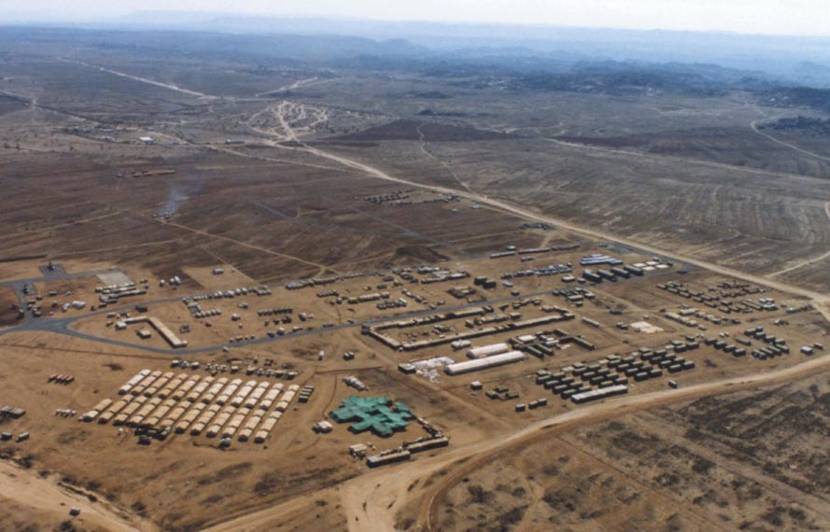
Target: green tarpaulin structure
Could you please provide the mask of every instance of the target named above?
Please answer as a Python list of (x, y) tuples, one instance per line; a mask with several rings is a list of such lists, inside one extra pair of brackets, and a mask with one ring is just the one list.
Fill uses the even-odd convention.
[(385, 396), (370, 397), (350, 396), (342, 402), (339, 408), (330, 413), (330, 417), (339, 423), (351, 422), (350, 430), (355, 433), (360, 433), (370, 429), (374, 434), (383, 437), (389, 437), (393, 432), (405, 430), (409, 421), (415, 417), (407, 405), (401, 402), (393, 402)]

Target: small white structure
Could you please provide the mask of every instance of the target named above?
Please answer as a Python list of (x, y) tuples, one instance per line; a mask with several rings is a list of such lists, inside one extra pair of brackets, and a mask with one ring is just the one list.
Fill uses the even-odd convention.
[(653, 334), (658, 333), (663, 331), (663, 329), (646, 321), (639, 321), (630, 324), (630, 328), (634, 331), (640, 333), (649, 334)]
[(359, 459), (361, 459), (365, 457), (368, 451), (368, 445), (360, 443), (358, 444), (354, 444), (349, 447), (349, 452), (352, 457)]
[(333, 427), (331, 423), (325, 420), (317, 422), (314, 426), (314, 430), (315, 432), (324, 434), (332, 431)]

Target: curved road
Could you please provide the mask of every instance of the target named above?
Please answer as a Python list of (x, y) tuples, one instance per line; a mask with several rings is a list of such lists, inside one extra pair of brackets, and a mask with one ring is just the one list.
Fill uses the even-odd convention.
[[(394, 529), (396, 513), (411, 501), (420, 500), (418, 522), (430, 530), (436, 526), (436, 504), (460, 476), (502, 453), (527, 443), (551, 431), (557, 431), (657, 406), (789, 380), (823, 370), (830, 366), (830, 356), (824, 356), (784, 369), (690, 386), (686, 388), (630, 396), (576, 409), (533, 424), (521, 430), (458, 448), (394, 468), (367, 473), (341, 485), (340, 491), (350, 530), (388, 531)], [(287, 148), (301, 150), (383, 180), (440, 193), (454, 194), (525, 219), (558, 225), (575, 233), (593, 238), (618, 242), (650, 254), (660, 255), (719, 273), (785, 292), (809, 298), (826, 318), (830, 319), (830, 313), (826, 306), (830, 299), (828, 295), (660, 249), (601, 231), (589, 228), (469, 191), (424, 184), (395, 177), (376, 167), (298, 141), (296, 147)], [(308, 497), (303, 497), (217, 525), (213, 530), (238, 530), (274, 522), (302, 508)], [(413, 487), (415, 483), (454, 465), (457, 469), (426, 489)], [(207, 95), (133, 76), (125, 77), (201, 97)], [(288, 135), (297, 138), (286, 121)], [(125, 75), (112, 71), (116, 75)]]
[[(830, 300), (828, 295), (776, 281), (757, 275), (747, 273), (660, 249), (601, 231), (589, 228), (548, 215), (542, 215), (525, 208), (509, 204), (504, 201), (468, 191), (426, 184), (395, 177), (377, 167), (311, 146), (299, 140), (290, 146), (280, 145), (286, 149), (297, 149), (337, 163), (370, 176), (399, 184), (445, 194), (455, 194), (475, 202), (531, 220), (555, 224), (579, 234), (599, 239), (615, 241), (652, 254), (660, 255), (740, 279), (809, 298), (814, 301), (824, 316), (830, 320), (830, 312), (825, 306)], [(145, 78), (128, 74), (81, 62), (75, 61), (75, 63), (94, 68), (119, 76), (199, 97), (217, 98), (210, 95)], [(298, 136), (284, 116), (284, 111), (278, 114), (286, 133), (280, 140), (287, 137), (297, 140)], [(778, 175), (789, 175), (783, 173), (752, 169), (744, 169), (722, 164), (703, 161), (703, 163), (734, 170), (750, 171)], [(552, 142), (567, 145), (572, 144), (554, 139), (546, 139)], [(805, 152), (810, 155), (818, 156), (810, 152)], [(635, 153), (641, 157), (645, 154)]]
[[(241, 342), (216, 344), (184, 349), (161, 348), (97, 336), (79, 331), (72, 327), (76, 322), (104, 314), (129, 310), (133, 305), (127, 304), (116, 307), (110, 307), (74, 316), (62, 318), (32, 318), (27, 316), (25, 321), (16, 325), (0, 328), (0, 337), (14, 333), (39, 331), (75, 337), (108, 345), (167, 355), (191, 355), (221, 350), (224, 346), (245, 347), (277, 342), (307, 336), (329, 333), (345, 329), (361, 327), (365, 325), (412, 318), (442, 312), (457, 311), (484, 305), (496, 305), (549, 294), (549, 289), (524, 294), (462, 304), (439, 307), (438, 311), (427, 308), (396, 313), (383, 316), (375, 316), (351, 323), (343, 323), (328, 327), (318, 327), (280, 336), (271, 337), (265, 336)], [(182, 296), (177, 296), (142, 302), (148, 306), (180, 301)]]
[[(575, 409), (532, 424), (516, 432), (494, 437), (404, 464), (369, 472), (344, 483), (338, 487), (350, 532), (387, 532), (395, 529), (395, 514), (413, 501), (418, 501), (417, 523), (426, 530), (437, 530), (436, 514), (437, 504), (445, 493), (459, 480), (472, 471), (495, 458), (500, 454), (526, 445), (536, 439), (553, 433), (660, 406), (787, 381), (822, 371), (830, 367), (830, 356), (821, 356), (784, 369), (700, 384), (682, 388), (627, 396)], [(249, 530), (282, 522), (298, 512), (311, 501), (304, 495), (272, 507), (245, 515), (214, 526), (207, 530), (218, 531)], [(434, 476), (453, 467), (452, 474)], [(432, 477), (433, 483), (428, 486), (426, 480)]]
[(34, 469), (24, 469), (8, 461), (0, 460), (0, 497), (54, 516), (62, 521), (69, 519), (69, 510), (74, 507), (81, 510), (80, 516), (74, 519), (75, 524), (81, 527), (112, 531), (154, 531), (159, 529), (155, 525), (126, 511), (113, 506), (102, 496), (97, 496), (96, 502), (92, 502), (89, 497), (69, 490), (49, 478), (42, 478)]
[[(536, 423), (520, 431), (416, 462), (417, 465), (363, 475), (341, 487), (341, 493), (350, 531), (385, 531), (394, 529), (396, 514), (411, 497), (410, 486), (432, 473), (463, 461), (477, 459), (437, 484), (430, 495), (425, 495), (419, 513), (418, 522), (430, 531), (436, 525), (434, 511), (435, 503), (458, 475), (462, 475), (494, 455), (538, 437), (541, 431), (566, 428), (663, 404), (723, 393), (795, 378), (830, 366), (830, 357), (825, 356), (786, 369), (692, 386), (679, 390), (670, 390), (632, 396), (580, 409)], [(376, 167), (300, 142), (297, 148), (383, 180), (440, 193), (455, 194), (475, 202), (531, 220), (554, 224), (576, 233), (596, 239), (615, 241), (645, 252), (666, 257), (784, 292), (809, 298), (826, 319), (830, 320), (828, 295), (657, 248), (550, 216), (540, 214), (482, 194), (420, 183), (395, 177)], [(278, 519), (286, 506), (282, 505), (233, 520), (218, 528), (228, 530), (243, 527), (247, 519), (268, 522)]]

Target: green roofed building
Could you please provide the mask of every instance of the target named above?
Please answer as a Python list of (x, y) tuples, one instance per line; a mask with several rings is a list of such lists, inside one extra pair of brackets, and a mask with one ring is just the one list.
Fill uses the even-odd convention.
[(330, 413), (330, 417), (339, 423), (351, 422), (350, 430), (354, 433), (360, 433), (370, 429), (376, 436), (389, 437), (395, 432), (405, 430), (409, 421), (415, 417), (407, 405), (401, 402), (394, 402), (384, 396), (371, 397), (349, 396), (341, 403), (340, 407)]

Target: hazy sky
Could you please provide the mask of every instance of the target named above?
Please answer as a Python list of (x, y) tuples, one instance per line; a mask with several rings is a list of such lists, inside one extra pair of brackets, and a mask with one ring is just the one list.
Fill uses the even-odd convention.
[(830, 35), (830, 0), (231, 0), (0, 0), (0, 21), (67, 18), (77, 20), (124, 15), (139, 10), (217, 11), (244, 14), (309, 15), (396, 20), (427, 20), (431, 21), (525, 23), (593, 27), (611, 27), (645, 29), (707, 30), (796, 35)]

